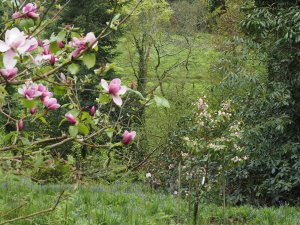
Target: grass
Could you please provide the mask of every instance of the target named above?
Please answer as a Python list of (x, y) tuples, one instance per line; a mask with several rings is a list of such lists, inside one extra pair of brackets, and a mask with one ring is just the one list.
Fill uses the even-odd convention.
[[(151, 191), (145, 184), (136, 184), (116, 183), (110, 186), (100, 185), (79, 186), (65, 185), (38, 185), (28, 180), (14, 176), (7, 176), (2, 173), (0, 177), (0, 221), (2, 221), (48, 208), (53, 204), (56, 198), (62, 190), (66, 190), (62, 200), (54, 212), (14, 223), (18, 225), (42, 224), (71, 225), (75, 224), (82, 225), (88, 224), (117, 225), (142, 225), (152, 224), (156, 225), (175, 224), (177, 213), (177, 199), (175, 195), (169, 195), (156, 191)], [(269, 225), (295, 225), (300, 224), (300, 208), (296, 208), (285, 206), (277, 208), (254, 208), (250, 206), (243, 206), (239, 207), (229, 207), (227, 210), (227, 224), (248, 224), (254, 225), (258, 224)], [(222, 208), (215, 205), (202, 203), (199, 210), (198, 224), (222, 224)], [(181, 209), (182, 224), (193, 224), (187, 222), (188, 214), (188, 207), (186, 201), (182, 201), (182, 211)], [(6, 212), (19, 206), (26, 201), (28, 203), (24, 206), (3, 217)]]

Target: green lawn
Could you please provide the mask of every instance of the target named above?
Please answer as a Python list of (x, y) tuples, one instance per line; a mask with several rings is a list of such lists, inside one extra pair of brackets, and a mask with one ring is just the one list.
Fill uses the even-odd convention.
[[(66, 224), (76, 224), (80, 225), (91, 224), (123, 225), (170, 224), (175, 224), (177, 213), (177, 199), (175, 195), (168, 195), (158, 191), (153, 192), (145, 184), (132, 184), (116, 183), (110, 186), (100, 185), (96, 185), (82, 186), (78, 187), (69, 185), (47, 185), (41, 186), (33, 183), (29, 180), (13, 176), (6, 176), (2, 173), (0, 179), (0, 221), (2, 221), (48, 208), (54, 204), (56, 196), (63, 190), (66, 190), (62, 200), (54, 212), (14, 223), (19, 225), (40, 224), (42, 225), (51, 224), (61, 225)], [(300, 224), (300, 208), (295, 208), (286, 206), (278, 208), (255, 208), (248, 206), (232, 207), (227, 209), (228, 224), (254, 224), (273, 225), (277, 224), (294, 225)], [(222, 207), (218, 207), (214, 205), (202, 204), (199, 211), (199, 224), (222, 224)], [(186, 201), (183, 201), (181, 210), (182, 224), (192, 224), (187, 222), (188, 214), (188, 209)], [(28, 203), (22, 207), (4, 216), (8, 212), (12, 209), (16, 208), (24, 203)]]

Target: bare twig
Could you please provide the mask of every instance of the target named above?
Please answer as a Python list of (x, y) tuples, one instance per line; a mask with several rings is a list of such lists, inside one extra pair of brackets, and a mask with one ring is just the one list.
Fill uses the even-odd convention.
[[(35, 36), (39, 34), (41, 32), (49, 25), (58, 18), (58, 17), (66, 7), (71, 1), (72, 0), (68, 0), (59, 10), (50, 20), (50, 21), (46, 23), (42, 26), (41, 25), (41, 29), (35, 33), (33, 33), (33, 36)], [(35, 29), (33, 32), (34, 32), (37, 30)]]
[(15, 208), (10, 210), (11, 211), (9, 211), (2, 215), (0, 215), (0, 217), (4, 217), (17, 210), (23, 207), (27, 204), (29, 203), (27, 202), (25, 202)]

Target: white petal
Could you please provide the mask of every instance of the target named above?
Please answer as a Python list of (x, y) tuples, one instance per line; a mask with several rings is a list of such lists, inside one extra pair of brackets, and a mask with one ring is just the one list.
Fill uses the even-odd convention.
[(127, 89), (127, 87), (125, 86), (121, 86), (121, 89), (119, 90), (119, 94), (122, 95), (126, 93)]
[(26, 40), (24, 44), (17, 48), (17, 50), (20, 54), (24, 54), (30, 47), (31, 46), (31, 42), (28, 40)]
[(11, 48), (7, 45), (6, 44), (6, 43), (0, 40), (0, 52), (5, 52), (9, 50)]
[(7, 51), (5, 54), (4, 52), (3, 61), (5, 68), (10, 69), (15, 67), (17, 63), (17, 61), (14, 57), (16, 56), (16, 53), (14, 51), (11, 50)]
[(108, 82), (107, 84), (106, 80), (102, 79), (101, 79), (101, 85), (106, 92), (109, 92)]
[(116, 95), (112, 95), (113, 101), (114, 101), (116, 105), (121, 106), (122, 104), (122, 100), (120, 96)]

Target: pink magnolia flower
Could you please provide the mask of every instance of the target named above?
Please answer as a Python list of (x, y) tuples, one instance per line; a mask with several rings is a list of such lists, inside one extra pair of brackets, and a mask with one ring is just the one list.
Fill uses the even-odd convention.
[(172, 162), (169, 166), (169, 169), (173, 169), (174, 168), (174, 164)]
[(38, 14), (37, 13), (37, 6), (33, 3), (29, 3), (25, 5), (22, 10), (23, 14), (25, 14), (27, 17), (32, 18), (36, 18), (40, 15)]
[(47, 110), (55, 110), (59, 108), (60, 108), (60, 104), (57, 103), (57, 99), (56, 98), (52, 98), (48, 96), (46, 96), (43, 100), (43, 105), (49, 109)]
[(0, 41), (0, 52), (4, 53), (3, 57), (3, 61), (5, 68), (11, 69), (12, 68), (17, 64), (17, 59), (16, 61), (15, 56), (18, 54), (16, 53), (23, 54), (28, 51), (31, 51), (37, 47), (37, 41), (34, 37), (27, 38), (27, 36), (17, 28), (12, 28), (14, 29), (8, 30), (6, 31), (5, 36), (5, 42), (1, 40)]
[(42, 102), (44, 101), (45, 97), (49, 97), (49, 98), (53, 97), (53, 93), (48, 90), (47, 87), (46, 87), (42, 84), (38, 84), (38, 92), (39, 90), (42, 94), (41, 93), (42, 99), (41, 98)]
[(42, 48), (43, 46), (43, 50), (42, 54), (38, 55), (34, 60), (35, 63), (38, 64), (42, 61), (49, 61), (51, 65), (55, 65), (53, 64), (55, 63), (57, 59), (54, 54), (53, 55), (50, 51), (50, 41), (46, 39), (47, 40), (42, 41), (42, 46), (40, 42), (39, 45), (41, 45)]
[(119, 79), (114, 79), (110, 82), (109, 86), (106, 80), (102, 79), (101, 80), (101, 84), (105, 92), (110, 94), (111, 95), (114, 102), (119, 106), (123, 105), (122, 104), (122, 100), (120, 96), (121, 95), (125, 94), (126, 90), (126, 88), (125, 86), (121, 86), (121, 80)]
[(18, 92), (29, 100), (31, 100), (42, 95), (42, 92), (38, 91), (38, 85), (34, 83), (30, 82), (26, 82), (23, 86), (23, 87), (18, 89)]
[(130, 132), (129, 133), (126, 129), (123, 135), (122, 143), (125, 145), (127, 145), (131, 143), (134, 139), (136, 135), (136, 132), (134, 131)]
[(97, 43), (96, 38), (93, 32), (89, 32), (86, 36), (85, 39), (88, 44), (94, 44), (90, 47), (95, 48), (97, 46), (98, 42)]
[(90, 109), (89, 115), (90, 114), (92, 116), (94, 116), (96, 111), (95, 105), (94, 107), (93, 105)]
[(65, 116), (68, 122), (70, 122), (72, 124), (76, 124), (76, 119), (72, 114), (68, 113), (66, 114), (65, 115)]
[(23, 130), (24, 126), (23, 120), (21, 118), (18, 122), (17, 127), (19, 131)]
[(22, 15), (18, 12), (16, 12), (12, 14), (12, 19), (17, 19), (22, 17)]
[(72, 41), (70, 42), (69, 43), (70, 46), (76, 49), (70, 54), (71, 58), (75, 58), (79, 56), (90, 44), (94, 44), (90, 47), (94, 48), (96, 47), (98, 43), (96, 40), (96, 38), (93, 32), (89, 32), (85, 37), (76, 38), (78, 37), (73, 37)]
[(37, 109), (37, 107), (35, 106), (30, 109), (30, 114), (34, 115), (36, 113)]
[(15, 76), (16, 76), (18, 72), (18, 68), (14, 67), (15, 68), (7, 69), (5, 68), (0, 70), (1, 75), (8, 80), (13, 80)]

